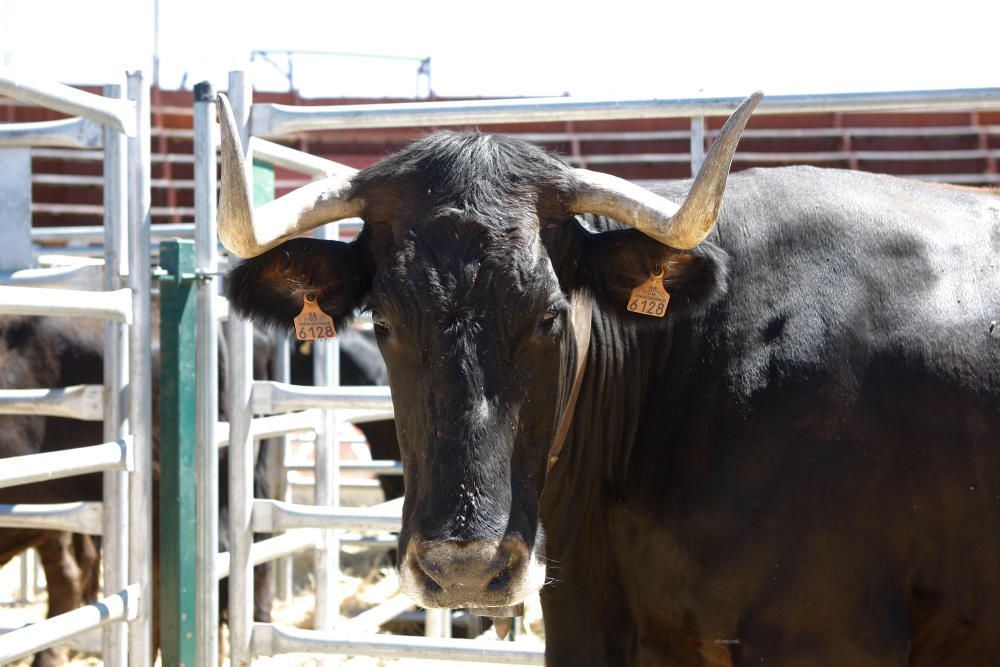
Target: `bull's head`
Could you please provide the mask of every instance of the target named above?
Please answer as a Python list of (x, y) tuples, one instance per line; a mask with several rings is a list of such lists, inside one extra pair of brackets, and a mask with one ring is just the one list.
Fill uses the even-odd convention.
[[(315, 182), (253, 211), (229, 105), (220, 98), (224, 153), (218, 233), (227, 249), (247, 260), (231, 272), (227, 292), (236, 311), (263, 323), (290, 328), (306, 294), (315, 294), (322, 309), (340, 325), (365, 305), (370, 308), (379, 344), (388, 369), (406, 479), (399, 567), (405, 592), (424, 607), (501, 607), (517, 603), (544, 583), (539, 505), (550, 464), (569, 424), (589, 339), (592, 296), (610, 318), (639, 318), (625, 310), (630, 291), (658, 270), (674, 300), (668, 320), (699, 299), (707, 275), (718, 270), (711, 255), (697, 248), (716, 222), (733, 152), (760, 94), (746, 99), (722, 130), (684, 202), (678, 205), (613, 176), (572, 168), (538, 148), (518, 140), (482, 135), (435, 134), (356, 174)], [(352, 216), (366, 223), (353, 242), (292, 238), (322, 224)], [(589, 213), (610, 217), (630, 227), (595, 233), (576, 215)]]

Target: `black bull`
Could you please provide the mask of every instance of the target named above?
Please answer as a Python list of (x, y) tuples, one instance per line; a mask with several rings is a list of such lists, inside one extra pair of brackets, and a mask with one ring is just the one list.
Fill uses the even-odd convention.
[[(533, 146), (500, 136), (435, 134), (359, 173), (336, 196), (366, 224), (353, 243), (293, 239), (280, 231), (238, 248), (249, 258), (230, 275), (229, 296), (240, 313), (287, 329), (310, 293), (341, 327), (359, 308), (370, 307), (392, 387), (406, 482), (400, 570), (407, 592), (424, 605), (510, 605), (543, 583), (548, 665), (775, 664), (779, 665), (1000, 664), (1000, 327), (1000, 197), (997, 193), (927, 184), (862, 173), (804, 168), (747, 171), (731, 176), (717, 224), (707, 240), (687, 250), (668, 247), (609, 219), (573, 215), (574, 180), (566, 166)], [(657, 273), (672, 300), (662, 320), (629, 313), (630, 291)], [(249, 220), (232, 206), (243, 185), (225, 191), (222, 218)], [(678, 181), (658, 189), (671, 200), (682, 202), (692, 183)], [(584, 351), (582, 376), (575, 373), (577, 351)]]

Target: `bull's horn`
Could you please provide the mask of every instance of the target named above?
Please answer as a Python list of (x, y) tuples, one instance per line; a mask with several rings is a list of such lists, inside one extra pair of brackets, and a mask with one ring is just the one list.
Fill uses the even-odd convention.
[(703, 241), (711, 231), (718, 216), (731, 162), (743, 130), (763, 94), (758, 92), (745, 99), (727, 121), (712, 146), (685, 200), (680, 206), (625, 180), (607, 174), (581, 169), (573, 170), (581, 188), (569, 203), (572, 213), (589, 213), (608, 216), (637, 229), (664, 244), (677, 249), (691, 249)]
[(225, 94), (217, 96), (221, 128), (221, 182), (218, 221), (218, 234), (224, 246), (232, 253), (243, 258), (255, 257), (292, 237), (333, 221), (360, 216), (364, 208), (364, 202), (360, 198), (348, 199), (351, 175), (339, 174), (310, 183), (254, 210), (251, 202), (243, 154), (232, 111)]

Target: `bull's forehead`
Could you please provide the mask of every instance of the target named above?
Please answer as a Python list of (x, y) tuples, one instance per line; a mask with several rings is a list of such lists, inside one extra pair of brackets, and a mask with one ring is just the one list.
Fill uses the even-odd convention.
[(561, 296), (558, 281), (537, 232), (537, 220), (523, 225), (483, 225), (466, 217), (447, 216), (427, 223), (414, 225), (385, 257), (374, 285), (373, 295), (376, 308), (397, 311), (411, 321), (441, 331), (456, 331), (464, 328), (463, 324), (486, 324), (501, 333), (509, 329), (516, 329), (520, 318), (532, 319)]

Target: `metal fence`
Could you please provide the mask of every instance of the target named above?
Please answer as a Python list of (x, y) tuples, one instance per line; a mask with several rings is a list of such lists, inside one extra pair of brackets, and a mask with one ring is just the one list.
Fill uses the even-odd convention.
[[(0, 93), (81, 117), (54, 123), (24, 123), (0, 125), (0, 152), (16, 153), (12, 159), (28, 165), (27, 179), (15, 184), (4, 178), (5, 200), (19, 203), (1, 210), (4, 248), (18, 248), (16, 255), (7, 257), (0, 280), (10, 286), (0, 287), (0, 313), (101, 318), (106, 320), (104, 338), (104, 387), (5, 390), (0, 398), (0, 413), (67, 416), (79, 419), (104, 419), (104, 443), (76, 449), (4, 459), (0, 487), (99, 471), (103, 472), (103, 502), (54, 506), (32, 505), (0, 505), (0, 525), (83, 532), (103, 536), (104, 596), (101, 601), (0, 636), (0, 664), (101, 628), (104, 665), (149, 665), (151, 657), (151, 587), (152, 517), (149, 292), (149, 242), (149, 151), (148, 86), (139, 72), (129, 73), (126, 86), (107, 86), (103, 97), (62, 85), (35, 81), (5, 71), (0, 73)], [(27, 151), (32, 145), (103, 146), (104, 230), (105, 259), (99, 283), (92, 265), (79, 264), (48, 269), (36, 267), (30, 251), (30, 157)], [(83, 273), (82, 290), (53, 289), (51, 285), (65, 286)]]

